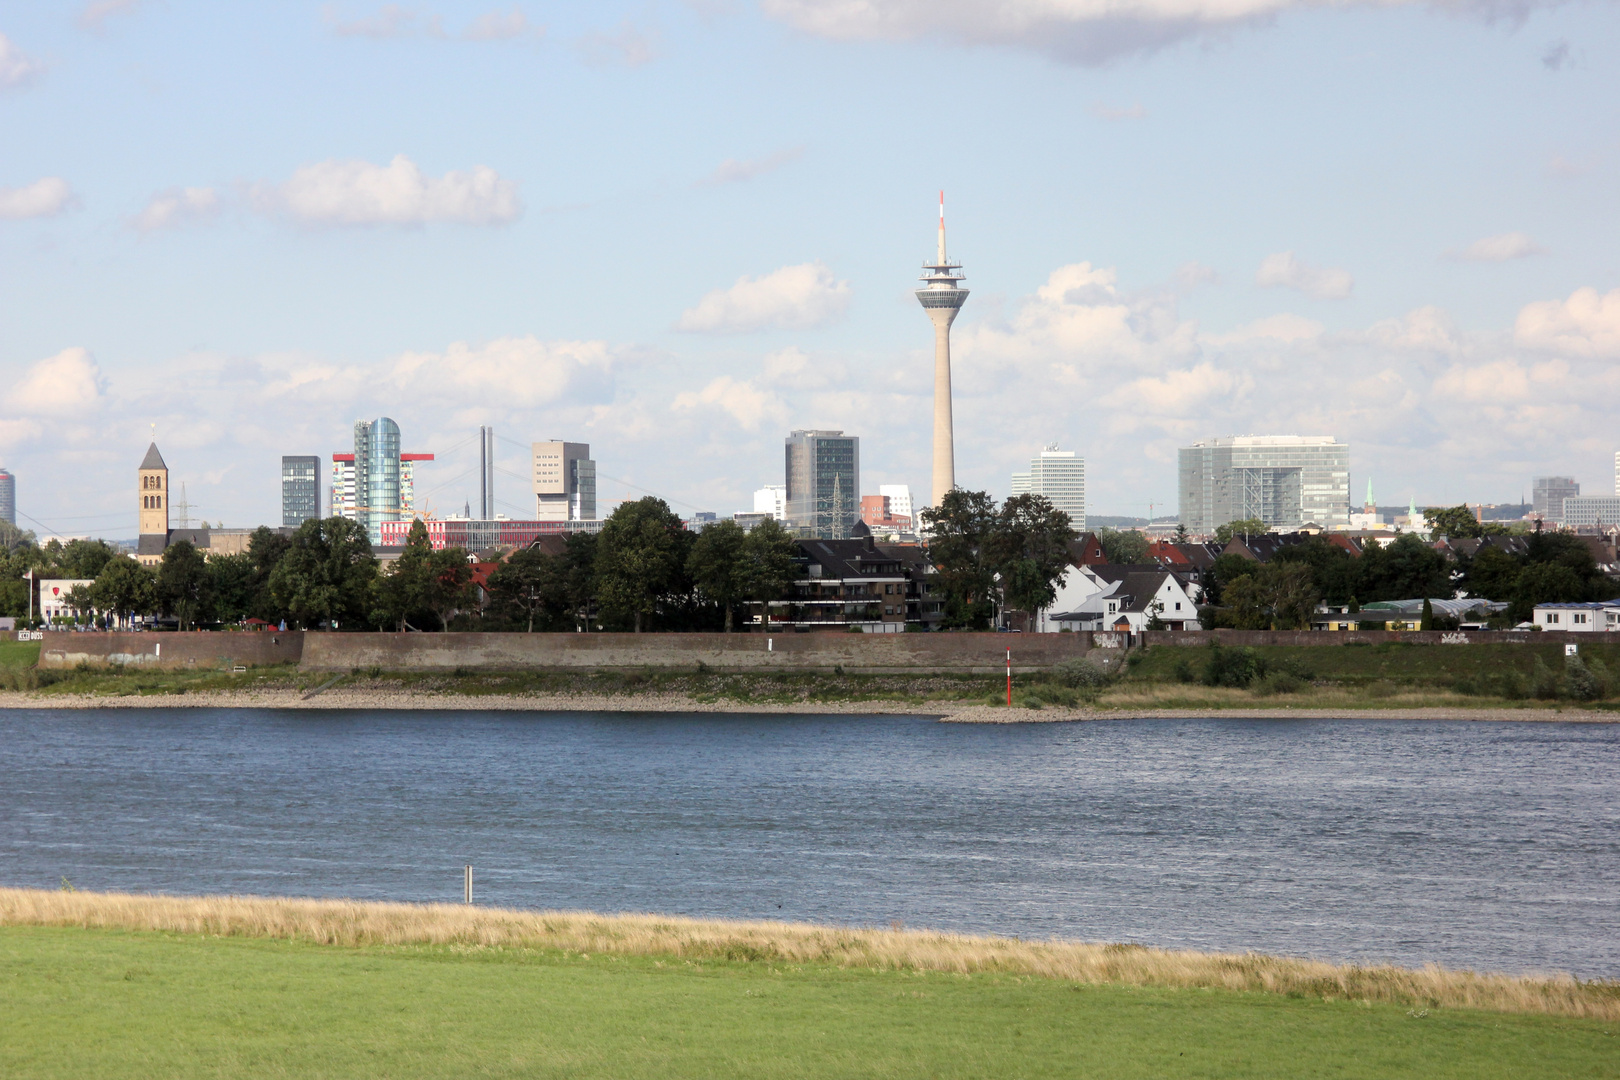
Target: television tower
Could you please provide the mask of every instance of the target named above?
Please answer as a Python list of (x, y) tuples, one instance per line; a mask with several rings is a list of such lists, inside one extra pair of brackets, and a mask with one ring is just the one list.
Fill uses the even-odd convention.
[(969, 291), (958, 285), (964, 278), (960, 264), (949, 261), (946, 251), (943, 191), (941, 191), (936, 262), (922, 267), (927, 272), (919, 279), (927, 284), (915, 293), (935, 327), (935, 386), (932, 458), (933, 471), (930, 504), (937, 508), (955, 485), (949, 330)]

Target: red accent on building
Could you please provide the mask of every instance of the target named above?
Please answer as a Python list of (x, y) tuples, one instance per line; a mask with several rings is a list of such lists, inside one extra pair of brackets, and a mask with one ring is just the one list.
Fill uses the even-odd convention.
[[(433, 519), (421, 519), (433, 550), (443, 550), (448, 547), (457, 547), (469, 550), (491, 547), (527, 547), (542, 535), (567, 535), (569, 522), (559, 521), (524, 521), (502, 520), (494, 522)], [(380, 539), (383, 547), (405, 546), (414, 521), (380, 522)]]
[(400, 461), (430, 461), (435, 460), (434, 454), (428, 453), (400, 453)]
[(354, 462), (355, 455), (351, 453), (346, 454), (337, 453), (332, 454), (332, 460), (336, 462)]

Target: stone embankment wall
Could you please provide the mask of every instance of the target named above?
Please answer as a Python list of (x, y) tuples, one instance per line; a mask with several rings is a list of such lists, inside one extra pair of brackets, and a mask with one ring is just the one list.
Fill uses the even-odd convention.
[(666, 668), (694, 668), (701, 664), (724, 670), (830, 670), (837, 666), (860, 672), (992, 672), (1005, 670), (1007, 649), (1012, 649), (1014, 670), (1040, 669), (1087, 652), (1091, 644), (1087, 634), (1008, 635), (991, 633), (866, 635), (845, 633), (753, 634), (669, 633), (665, 634), (328, 633), (307, 635), (301, 666), (314, 670), (382, 669), (386, 670)]
[(93, 667), (126, 666), (161, 669), (228, 669), (235, 666), (261, 666), (299, 662), (305, 635), (297, 632), (129, 632), (89, 633), (46, 631), (42, 644), (39, 667), (65, 669), (85, 664)]
[(969, 633), (869, 635), (830, 633), (767, 635), (760, 634), (374, 633), (227, 632), (91, 633), (46, 632), (40, 659), (41, 668), (126, 665), (167, 669), (212, 669), (292, 663), (316, 671), (383, 670), (670, 668), (695, 668), (700, 664), (723, 670), (844, 670), (872, 673), (944, 672), (989, 673), (1004, 670), (1008, 648), (1015, 672), (1044, 668), (1095, 649), (1114, 650), (1143, 645), (1204, 646), (1215, 640), (1226, 646), (1379, 644), (1392, 641), (1439, 646), (1497, 643), (1620, 643), (1620, 633), (1431, 631), (1291, 632), (1216, 630), (1191, 632), (1019, 634)]

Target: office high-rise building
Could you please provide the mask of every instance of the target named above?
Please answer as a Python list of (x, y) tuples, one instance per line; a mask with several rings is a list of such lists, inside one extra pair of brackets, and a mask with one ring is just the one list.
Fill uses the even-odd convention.
[(589, 444), (554, 441), (532, 443), (533, 462), (532, 488), (536, 501), (536, 520), (544, 521), (595, 520), (597, 516), (597, 486), (595, 462), (591, 460)]
[(1012, 474), (1012, 494), (1033, 494), (1045, 497), (1055, 508), (1068, 514), (1072, 527), (1078, 531), (1085, 529), (1085, 461), (1072, 451), (1062, 451), (1054, 443), (1044, 448), (1039, 455), (1032, 458), (1029, 472)]
[(839, 431), (796, 430), (785, 441), (786, 515), (801, 535), (822, 539), (846, 539), (860, 515), (859, 439)]
[(940, 198), (936, 261), (923, 267), (925, 274), (920, 278), (927, 284), (915, 294), (935, 327), (935, 388), (933, 426), (931, 506), (940, 507), (944, 495), (954, 487), (954, 441), (949, 334), (952, 323), (970, 292), (959, 285), (965, 276), (960, 273), (961, 264), (952, 263), (947, 256), (943, 196), (941, 191)]
[(0, 520), (15, 527), (16, 521), (15, 498), (15, 480), (14, 475), (4, 468), (0, 468)]
[(1533, 512), (1552, 522), (1559, 522), (1563, 520), (1563, 503), (1566, 498), (1580, 495), (1580, 486), (1573, 478), (1562, 476), (1535, 477), (1533, 484)]
[(365, 529), (372, 544), (381, 544), (381, 523), (405, 520), (415, 512), (414, 471), (417, 462), (434, 460), (434, 454), (400, 453), (400, 428), (391, 418), (381, 417), (373, 421), (357, 420), (354, 425), (354, 452), (349, 454), (333, 453), (332, 460), (331, 514), (356, 521)]
[(321, 459), (317, 456), (282, 456), (281, 472), (283, 527), (296, 528), (305, 521), (320, 518)]
[(765, 485), (753, 493), (753, 513), (768, 515), (781, 522), (786, 516), (786, 487), (782, 485)]
[(1349, 528), (1349, 447), (1328, 436), (1244, 436), (1209, 439), (1179, 450), (1180, 520), (1191, 533), (1210, 535), (1220, 526), (1235, 520), (1260, 519), (1270, 528), (1291, 529), (1310, 522), (1327, 529)]

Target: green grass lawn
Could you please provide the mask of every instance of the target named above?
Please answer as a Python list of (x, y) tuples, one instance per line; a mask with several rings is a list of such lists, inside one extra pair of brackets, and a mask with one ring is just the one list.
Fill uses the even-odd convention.
[(39, 641), (21, 642), (8, 638), (0, 638), (0, 666), (31, 666), (37, 663), (42, 645)]
[(11, 1078), (294, 1076), (831, 1077), (1610, 1077), (1620, 1075), (1620, 1024), (1553, 1017), (1406, 1008), (1258, 994), (1087, 986), (1026, 977), (890, 972), (526, 951), (331, 947), (281, 941), (55, 928), (0, 928), (0, 1076)]

